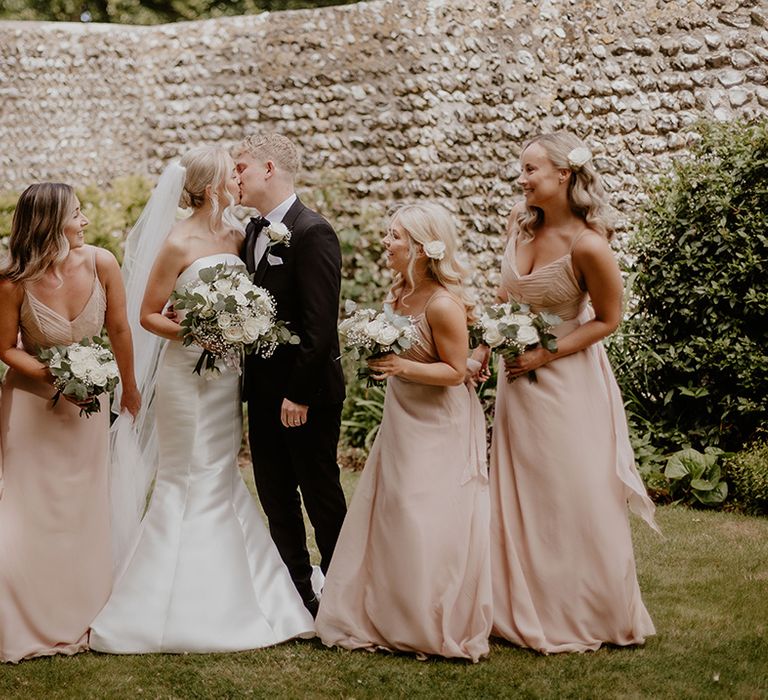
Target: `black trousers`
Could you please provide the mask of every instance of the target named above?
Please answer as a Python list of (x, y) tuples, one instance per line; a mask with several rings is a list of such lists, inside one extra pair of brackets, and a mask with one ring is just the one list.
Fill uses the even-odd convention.
[(253, 400), (248, 402), (249, 439), (258, 495), (268, 519), (271, 535), (303, 601), (311, 601), (314, 595), (311, 585), (311, 566), (306, 543), (306, 534), (301, 506), (302, 499), (314, 531), (321, 558), (321, 570), (327, 572), (346, 512), (346, 502), (340, 483), (336, 452), (340, 430), (342, 403), (309, 408), (306, 425), (286, 429), (280, 421), (281, 398), (272, 400)]

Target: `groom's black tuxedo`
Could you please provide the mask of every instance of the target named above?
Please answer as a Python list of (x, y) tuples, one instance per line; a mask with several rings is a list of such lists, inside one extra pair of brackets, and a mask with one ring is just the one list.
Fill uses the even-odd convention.
[[(277, 244), (267, 249), (254, 271), (254, 252), (257, 236), (252, 223), (247, 227), (242, 256), (256, 284), (268, 290), (275, 299), (278, 319), (286, 321), (291, 331), (301, 337), (300, 345), (280, 345), (271, 358), (246, 357), (243, 396), (248, 402), (249, 434), (255, 478), (260, 500), (268, 517), (271, 534), (299, 592), (310, 610), (316, 609), (310, 582), (311, 573), (299, 491), (314, 529), (323, 571), (327, 570), (346, 510), (336, 458), (342, 406), (345, 393), (341, 366), (337, 328), (341, 272), (340, 246), (332, 226), (321, 216), (296, 199), (281, 221), (292, 232), (289, 245)], [(286, 429), (279, 420), (283, 398), (309, 407), (306, 425)]]

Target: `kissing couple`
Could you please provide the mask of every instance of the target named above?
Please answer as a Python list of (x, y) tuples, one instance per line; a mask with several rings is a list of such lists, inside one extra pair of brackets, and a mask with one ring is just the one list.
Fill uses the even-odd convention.
[[(300, 161), (295, 145), (283, 135), (270, 133), (247, 136), (231, 155), (219, 147), (196, 148), (165, 169), (142, 215), (127, 239), (124, 267), (128, 314), (134, 337), (136, 373), (144, 404), (135, 422), (125, 413), (113, 424), (111, 480), (116, 578), (111, 597), (91, 626), (90, 648), (110, 653), (217, 652), (261, 648), (293, 638), (313, 636), (319, 585), (310, 563), (301, 504), (303, 500), (320, 551), (322, 572), (327, 571), (346, 511), (336, 458), (344, 390), (337, 331), (341, 268), (340, 245), (331, 224), (300, 201), (293, 188)], [(278, 317), (301, 339), (298, 345), (279, 345), (271, 357), (246, 356), (243, 374), (227, 368), (210, 381), (193, 372), (202, 348), (181, 343), (182, 309), (177, 315), (166, 311), (170, 295), (199, 279), (200, 270), (220, 264), (245, 266), (257, 284), (274, 296)], [(258, 495), (269, 522), (269, 534), (236, 466), (242, 430), (241, 401), (247, 401), (249, 440)], [(237, 203), (259, 211), (243, 231), (230, 209)], [(270, 224), (282, 223), (290, 233), (289, 240), (271, 241)], [(179, 204), (193, 211), (188, 218), (174, 222)], [(152, 478), (155, 482), (146, 515), (141, 519)]]

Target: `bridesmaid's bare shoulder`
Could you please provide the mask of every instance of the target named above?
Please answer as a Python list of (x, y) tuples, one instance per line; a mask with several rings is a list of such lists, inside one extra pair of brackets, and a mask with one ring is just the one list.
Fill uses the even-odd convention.
[(9, 304), (20, 305), (23, 299), (24, 291), (22, 285), (12, 281), (0, 275), (0, 304)]

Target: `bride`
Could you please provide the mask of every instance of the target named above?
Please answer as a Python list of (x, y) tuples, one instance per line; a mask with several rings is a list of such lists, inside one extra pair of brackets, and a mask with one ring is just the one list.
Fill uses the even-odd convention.
[[(203, 147), (191, 151), (164, 171), (148, 205), (128, 238), (124, 271), (137, 355), (137, 373), (146, 405), (133, 425), (125, 413), (113, 425), (112, 490), (117, 576), (112, 595), (91, 626), (90, 647), (95, 650), (114, 653), (233, 651), (265, 647), (297, 636), (313, 636), (313, 620), (303, 604), (238, 471), (237, 456), (241, 441), (241, 408), (238, 373), (229, 369), (210, 382), (192, 372), (202, 348), (181, 345), (179, 324), (161, 313), (171, 293), (198, 279), (199, 270), (221, 263), (242, 265), (238, 253), (244, 233), (228, 209), (239, 200), (239, 178), (232, 159), (222, 148)], [(156, 480), (148, 512), (139, 526), (145, 495), (156, 468)], [(178, 203), (193, 210), (188, 218), (174, 224)]]

